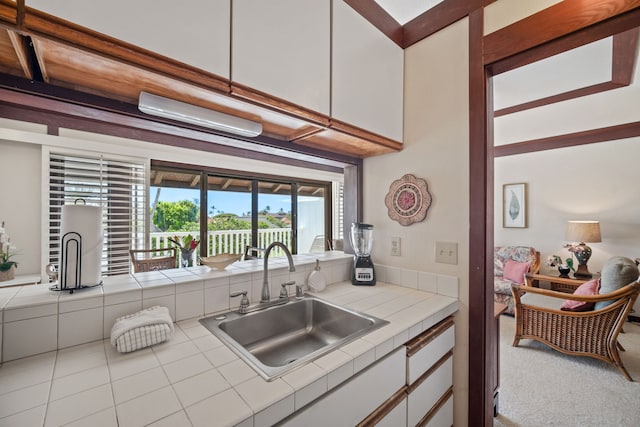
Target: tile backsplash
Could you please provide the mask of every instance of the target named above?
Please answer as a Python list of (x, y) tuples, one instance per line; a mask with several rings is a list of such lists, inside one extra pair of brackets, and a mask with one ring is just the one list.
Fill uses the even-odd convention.
[[(34, 285), (0, 290), (0, 361), (4, 362), (45, 352), (108, 338), (113, 324), (118, 317), (155, 305), (167, 306), (173, 319), (179, 321), (225, 311), (238, 307), (240, 299), (230, 297), (231, 292), (246, 290), (251, 303), (259, 302), (264, 277), (262, 263), (248, 261), (234, 264), (224, 271), (210, 270), (207, 266), (106, 277), (102, 287), (76, 292), (72, 294), (49, 291), (47, 285)], [(269, 265), (268, 276), (272, 298), (279, 296), (281, 283), (294, 280), (305, 285), (317, 258), (328, 285), (351, 280), (352, 256), (337, 251), (316, 254), (295, 256), (296, 272), (288, 272), (286, 260), (272, 259)], [(458, 298), (458, 281), (457, 277), (381, 265), (375, 265), (378, 281)], [(296, 291), (294, 287), (288, 288), (290, 295)]]

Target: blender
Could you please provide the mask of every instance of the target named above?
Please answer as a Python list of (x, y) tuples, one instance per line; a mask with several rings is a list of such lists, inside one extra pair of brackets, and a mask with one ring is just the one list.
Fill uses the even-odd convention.
[(352, 223), (350, 236), (351, 240), (351, 244), (355, 252), (354, 259), (354, 263), (352, 277), (352, 285), (376, 285), (374, 266), (370, 256), (373, 241), (372, 237), (373, 233), (373, 225), (361, 223)]

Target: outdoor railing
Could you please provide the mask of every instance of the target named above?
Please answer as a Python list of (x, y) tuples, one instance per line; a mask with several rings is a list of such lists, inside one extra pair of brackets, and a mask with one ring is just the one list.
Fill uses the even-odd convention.
[[(281, 242), (291, 249), (292, 237), (292, 230), (289, 228), (269, 228), (258, 230), (258, 243), (251, 243), (251, 230), (226, 230), (208, 231), (207, 236), (207, 244), (208, 252), (207, 256), (212, 256), (223, 253), (243, 254), (246, 246), (253, 246), (261, 248), (265, 248), (275, 241)], [(154, 232), (150, 233), (151, 241), (151, 248), (157, 249), (174, 246), (168, 239), (176, 236), (180, 238), (190, 234), (197, 237), (198, 231), (192, 232)], [(273, 256), (280, 256), (284, 255), (280, 248), (276, 247), (273, 252)]]

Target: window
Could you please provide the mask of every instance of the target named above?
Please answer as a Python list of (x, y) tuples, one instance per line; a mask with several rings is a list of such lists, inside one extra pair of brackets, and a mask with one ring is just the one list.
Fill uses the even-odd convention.
[(50, 151), (48, 155), (49, 159), (49, 203), (48, 207), (49, 233), (49, 262), (58, 265), (60, 254), (59, 244), (60, 234), (61, 207), (66, 204), (73, 204), (80, 198), (88, 205), (101, 206), (104, 237), (102, 260), (102, 275), (126, 274), (130, 272), (129, 249), (144, 248), (148, 209), (146, 190), (146, 175), (147, 165), (145, 161), (94, 155), (61, 153)]
[[(161, 201), (174, 204), (186, 200), (200, 200), (200, 234), (201, 244), (199, 252), (203, 257), (226, 253), (243, 254), (247, 246), (265, 248), (275, 241), (283, 242), (293, 253), (308, 253), (313, 248), (324, 252), (325, 235), (331, 236), (331, 223), (332, 187), (330, 182), (311, 181), (275, 176), (248, 176), (244, 172), (207, 169), (194, 166), (179, 166), (162, 162), (152, 162), (151, 173), (151, 210), (155, 212)], [(166, 240), (169, 224), (160, 221), (161, 217), (154, 213), (151, 228), (152, 247), (167, 247)], [(197, 230), (177, 226), (170, 230), (170, 235), (180, 235)], [(177, 191), (176, 195), (168, 196), (168, 187)], [(276, 248), (273, 255), (284, 255)], [(320, 245), (313, 246), (317, 236)], [(161, 189), (159, 197), (157, 190)]]

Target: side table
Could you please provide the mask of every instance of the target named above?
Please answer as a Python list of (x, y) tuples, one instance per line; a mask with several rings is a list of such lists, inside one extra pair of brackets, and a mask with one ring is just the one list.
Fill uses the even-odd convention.
[(538, 273), (534, 274), (528, 272), (525, 276), (527, 286), (531, 286), (538, 287), (538, 281), (548, 282), (551, 286), (551, 290), (569, 293), (573, 293), (580, 285), (589, 281), (600, 277), (601, 275), (595, 274), (590, 278), (563, 277)]

